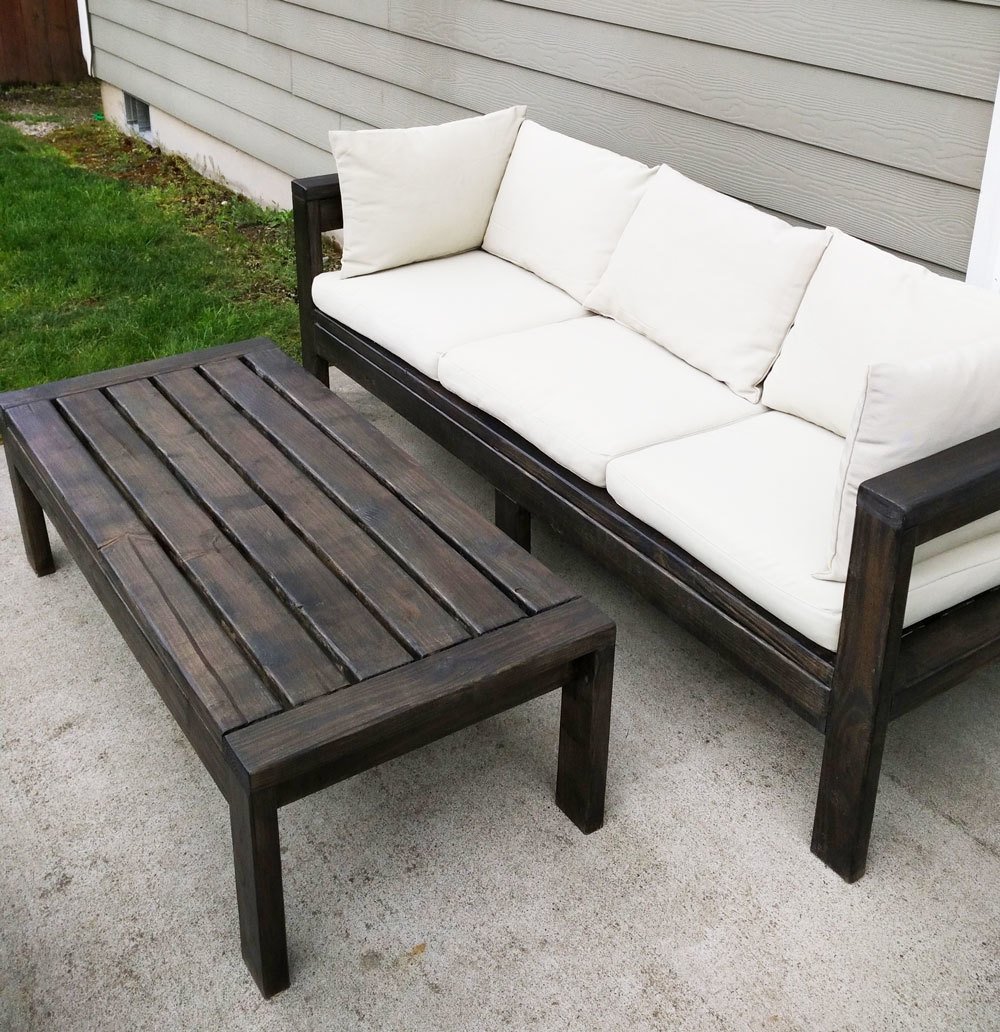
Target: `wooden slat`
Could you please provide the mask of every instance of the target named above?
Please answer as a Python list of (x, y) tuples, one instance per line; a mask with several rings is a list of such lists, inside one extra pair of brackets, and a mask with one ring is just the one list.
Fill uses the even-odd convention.
[(996, 88), (996, 71), (1000, 64), (1000, 28), (993, 10), (977, 4), (960, 4), (945, 0), (849, 0), (768, 0), (762, 3), (745, 0), (672, 0), (668, 4), (659, 0), (509, 0), (514, 3), (629, 26), (879, 78), (991, 100)]
[(106, 398), (94, 391), (65, 398), (57, 403), (113, 481), (152, 526), (178, 563), (222, 616), (237, 640), (256, 660), (284, 701), (293, 706), (345, 685), (348, 680), (333, 667), (327, 656), (202, 510), (167, 471)]
[[(293, 50), (373, 77), (371, 109), (381, 98), (385, 105), (382, 115), (345, 113), (379, 125), (392, 125), (396, 114), (389, 95), (382, 99), (379, 79), (481, 112), (524, 102), (534, 119), (554, 129), (652, 164), (666, 162), (706, 185), (759, 206), (819, 224), (831, 224), (871, 242), (954, 269), (965, 269), (978, 200), (977, 190), (831, 150), (604, 89), (540, 71), (490, 59), (273, 0), (250, 0), (251, 32)], [(292, 58), (296, 92), (318, 103), (329, 103), (331, 85), (314, 65), (299, 75), (300, 57)]]
[[(105, 370), (0, 394), (0, 409), (6, 409), (32, 401), (49, 400), (75, 393), (99, 389), (110, 385), (190, 366), (192, 361), (190, 353), (173, 355), (121, 368)], [(274, 342), (264, 336), (204, 349), (198, 352), (199, 365), (263, 348), (276, 348)]]
[(242, 31), (247, 31), (247, 17), (246, 0), (210, 0), (210, 7), (205, 0), (158, 0), (164, 6), (194, 15), (203, 16), (210, 10), (212, 20), (220, 24)]
[(393, 0), (390, 28), (404, 35), (680, 109), (978, 189), (981, 179), (992, 108), (988, 101), (942, 93), (644, 30), (493, 0), (467, 0), (459, 6), (449, 0)]
[(63, 499), (81, 533), (99, 557), (116, 592), (156, 651), (176, 668), (210, 726), (223, 733), (281, 710), (279, 704), (191, 587), (48, 401), (26, 404), (7, 413), (9, 432), (34, 454), (52, 489)]
[(102, 48), (122, 56), (152, 73), (182, 84), (205, 96), (222, 99), (229, 106), (252, 116), (276, 129), (294, 136), (318, 149), (328, 147), (328, 132), (332, 127), (330, 111), (281, 88), (149, 35), (94, 15), (91, 19), (93, 31)]
[(1000, 621), (1000, 588), (995, 588), (928, 620), (904, 633), (896, 673), (892, 717), (896, 717), (965, 679), (975, 670), (1000, 656), (1000, 637), (996, 634)]
[(353, 680), (361, 680), (408, 662), (411, 655), (333, 572), (320, 562), (306, 544), (185, 418), (146, 380), (110, 387), (109, 395), (153, 448), (160, 460), (213, 517), (249, 559), (263, 579), (269, 582), (344, 666)]
[[(95, 77), (125, 90), (194, 127), (292, 176), (319, 175), (333, 171), (333, 161), (329, 149), (311, 145), (284, 131), (264, 123), (253, 114), (247, 114), (223, 103), (218, 96), (206, 96), (187, 85), (171, 81), (103, 48), (99, 38), (94, 39)], [(338, 118), (336, 113), (328, 112), (329, 129), (338, 128)]]
[(320, 769), (326, 782), (353, 772), (351, 760), (362, 754), (368, 767), (468, 724), (470, 710), (479, 720), (557, 686), (539, 678), (548, 670), (565, 673), (564, 663), (614, 641), (614, 625), (589, 602), (579, 599), (514, 625), (494, 632), (332, 696), (229, 735), (226, 741), (249, 787), (256, 791), (306, 778)]
[(247, 364), (268, 378), (295, 404), (311, 413), (321, 424), (326, 433), (429, 521), (453, 544), (520, 600), (529, 611), (537, 612), (574, 598), (576, 594), (541, 564), (513, 543), (506, 535), (486, 523), (481, 515), (452, 495), (443, 494), (438, 483), (423, 467), (389, 442), (380, 432), (335, 394), (325, 388), (279, 352), (271, 351), (246, 357)]
[[(244, 74), (291, 92), (291, 57), (288, 50), (263, 41), (217, 21), (215, 17), (215, 6), (202, 5), (198, 16), (147, 0), (88, 0), (91, 16), (126, 27)], [(115, 49), (110, 39), (105, 41), (110, 49)]]
[[(521, 619), (525, 613), (487, 579), (455, 553), (437, 533), (331, 440), (328, 436), (240, 361), (231, 361), (206, 367), (204, 375), (324, 488), (348, 513), (364, 524), (370, 534), (456, 616), (478, 633)], [(293, 370), (298, 368), (286, 360)]]
[(469, 633), (453, 618), (357, 525), (344, 514), (307, 476), (248, 423), (206, 380), (190, 369), (158, 377), (155, 382), (198, 429), (282, 515), (359, 597), (366, 599), (392, 629), (418, 655), (425, 655), (466, 639)]

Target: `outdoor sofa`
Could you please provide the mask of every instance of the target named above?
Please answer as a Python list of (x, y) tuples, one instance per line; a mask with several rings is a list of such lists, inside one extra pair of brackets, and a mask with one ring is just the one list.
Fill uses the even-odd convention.
[[(339, 174), (298, 180), (293, 186), (303, 364), (325, 383), (333, 363), (483, 475), (496, 489), (496, 522), (527, 548), (532, 514), (577, 544), (774, 692), (825, 734), (812, 851), (849, 882), (864, 873), (887, 725), (1000, 654), (1000, 364), (1000, 298), (937, 275), (835, 230), (796, 227), (684, 177), (666, 165), (654, 169), (523, 120), (523, 108), (428, 128), (330, 134)], [(343, 270), (324, 273), (321, 233), (344, 228)]]

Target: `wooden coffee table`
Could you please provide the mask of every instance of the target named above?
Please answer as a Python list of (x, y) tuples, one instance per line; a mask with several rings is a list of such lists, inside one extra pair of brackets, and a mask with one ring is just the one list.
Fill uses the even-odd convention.
[(265, 340), (256, 340), (0, 395), (9, 468), (27, 556), (39, 576), (53, 570), (44, 510), (230, 805), (243, 956), (262, 992), (268, 996), (289, 985), (277, 817), (278, 807), (555, 688), (563, 688), (555, 801), (581, 830), (591, 833), (603, 820), (615, 626), (481, 516), (461, 502), (357, 413)]

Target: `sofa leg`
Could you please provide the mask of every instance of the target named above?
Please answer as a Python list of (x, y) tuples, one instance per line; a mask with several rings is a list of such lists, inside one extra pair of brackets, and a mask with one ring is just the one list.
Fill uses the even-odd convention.
[(813, 852), (847, 882), (852, 883), (861, 878), (865, 871), (888, 720), (887, 716), (878, 711), (867, 718), (861, 712), (841, 714), (840, 719), (833, 721), (827, 731), (811, 846)]
[(527, 551), (531, 551), (531, 513), (519, 505), (499, 490), (495, 490), (495, 525)]
[(859, 507), (844, 602), (843, 618), (832, 687), (818, 797), (811, 846), (813, 853), (849, 883), (864, 875), (887, 726), (890, 719), (896, 670), (916, 533), (897, 530)]
[(306, 335), (302, 337), (301, 358), (303, 368), (317, 379), (325, 386), (329, 386), (329, 362), (317, 353), (311, 341), (307, 341)]

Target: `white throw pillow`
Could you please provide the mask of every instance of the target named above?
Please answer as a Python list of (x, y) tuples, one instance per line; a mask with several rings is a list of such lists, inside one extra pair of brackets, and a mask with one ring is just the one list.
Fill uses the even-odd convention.
[(522, 124), (496, 199), (483, 244), (485, 250), (520, 266), (557, 286), (582, 303), (604, 271), (626, 225), (654, 171), (639, 162), (555, 132), (529, 120)]
[(643, 334), (753, 402), (760, 401), (760, 383), (769, 370), (794, 319), (804, 292), (830, 239), (827, 231), (793, 227), (777, 218), (699, 184), (665, 166), (656, 173), (625, 230), (604, 275), (585, 303), (591, 308)]
[[(1000, 427), (1000, 338), (902, 363), (877, 363), (867, 370), (863, 396), (857, 407), (843, 453), (835, 500), (833, 544), (829, 567), (816, 575), (823, 579), (845, 581), (851, 551), (858, 487), (867, 480)], [(993, 514), (919, 546), (917, 558), (925, 558), (1000, 530), (1000, 514)]]
[(435, 126), (401, 129), (333, 131), (328, 134), (340, 178), (344, 215), (344, 245), (342, 276), (346, 278), (480, 248), (503, 174), (526, 109), (522, 106)]
[(865, 384), (868, 367), (881, 362), (899, 363), (984, 340), (1000, 341), (1000, 296), (951, 280), (836, 231), (802, 300), (794, 325), (764, 383), (763, 400), (768, 407), (798, 415), (846, 437)]

